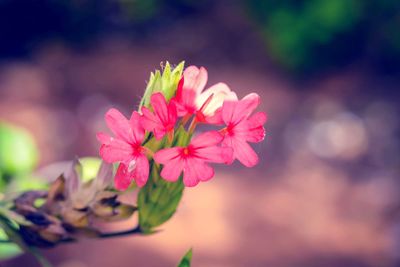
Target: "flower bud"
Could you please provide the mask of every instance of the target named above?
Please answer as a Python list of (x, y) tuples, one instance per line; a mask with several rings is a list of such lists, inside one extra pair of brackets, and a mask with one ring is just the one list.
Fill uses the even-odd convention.
[(175, 94), (180, 78), (181, 78), (184, 66), (184, 61), (178, 64), (175, 68), (171, 70), (171, 66), (167, 60), (164, 69), (162, 73), (158, 70), (153, 73), (151, 73), (150, 78), (146, 87), (145, 92), (140, 104), (139, 111), (142, 106), (149, 107), (150, 103), (150, 98), (153, 93), (161, 91), (164, 95), (167, 100), (171, 99)]

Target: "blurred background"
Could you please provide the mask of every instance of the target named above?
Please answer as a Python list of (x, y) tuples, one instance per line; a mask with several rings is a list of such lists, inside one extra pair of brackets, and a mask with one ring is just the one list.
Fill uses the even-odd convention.
[[(194, 247), (193, 266), (351, 267), (400, 266), (400, 145), (399, 141), (400, 23), (400, 2), (396, 0), (238, 0), (234, 1), (152, 0), (24, 0), (0, 0), (0, 188), (5, 188), (11, 177), (22, 177), (34, 169), (42, 168), (53, 162), (97, 155), (99, 146), (95, 138), (95, 133), (106, 128), (102, 117), (109, 106), (117, 107), (127, 115), (137, 107), (151, 70), (160, 69), (160, 62), (167, 60), (176, 64), (184, 59), (188, 65), (205, 66), (209, 72), (209, 85), (223, 80), (241, 97), (253, 91), (262, 96), (261, 109), (269, 114), (266, 141), (253, 146), (260, 156), (260, 163), (254, 169), (247, 169), (239, 164), (218, 168), (216, 177), (211, 181), (187, 190), (176, 215), (162, 227), (163, 231), (150, 237), (127, 237), (109, 240), (85, 240), (77, 244), (64, 245), (43, 252), (58, 267), (119, 266), (174, 266), (189, 247)], [(31, 256), (25, 255), (2, 261), (0, 266), (37, 266)], [(14, 179), (15, 191), (32, 186)], [(130, 227), (131, 221), (121, 227)]]

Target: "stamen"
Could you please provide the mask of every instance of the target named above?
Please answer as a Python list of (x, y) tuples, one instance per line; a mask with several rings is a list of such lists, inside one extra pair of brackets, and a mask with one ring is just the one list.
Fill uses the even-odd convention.
[(199, 111), (202, 112), (203, 112), (211, 101), (214, 96), (214, 93), (212, 93), (206, 100), (202, 105)]

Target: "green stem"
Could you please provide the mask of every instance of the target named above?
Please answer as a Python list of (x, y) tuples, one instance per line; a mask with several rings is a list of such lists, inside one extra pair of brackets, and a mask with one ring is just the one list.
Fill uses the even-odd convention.
[(99, 238), (109, 238), (122, 236), (134, 234), (141, 234), (142, 232), (139, 225), (135, 227), (135, 228), (123, 231), (107, 233), (104, 233), (100, 234)]
[[(134, 228), (122, 231), (113, 232), (107, 233), (101, 233), (96, 237), (102, 239), (108, 238), (125, 236), (135, 234), (141, 234), (143, 233), (139, 225)], [(68, 238), (64, 239), (60, 242), (67, 243), (74, 242), (77, 240), (72, 238), (71, 238)]]

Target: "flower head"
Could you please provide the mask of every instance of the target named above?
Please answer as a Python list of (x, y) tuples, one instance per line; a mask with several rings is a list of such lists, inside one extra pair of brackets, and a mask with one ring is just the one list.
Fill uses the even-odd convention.
[(142, 107), (142, 111), (143, 115), (141, 119), (141, 123), (144, 128), (149, 131), (153, 131), (154, 135), (157, 139), (161, 139), (165, 134), (169, 134), (169, 136), (173, 137), (174, 129), (177, 119), (177, 114), (176, 107), (174, 101), (171, 101), (167, 104), (165, 97), (162, 93), (154, 93), (151, 97), (151, 104), (154, 110), (153, 114), (147, 107)]
[(140, 123), (140, 114), (134, 110), (129, 121), (117, 109), (111, 109), (105, 114), (105, 119), (108, 126), (116, 137), (111, 137), (103, 133), (98, 133), (97, 136), (98, 140), (102, 143), (100, 150), (100, 154), (104, 161), (109, 163), (120, 162), (120, 164), (115, 177), (115, 185), (117, 189), (124, 190), (128, 188), (133, 179), (134, 179), (139, 187), (144, 186), (147, 182), (149, 171), (149, 163), (146, 154), (147, 150), (142, 144), (144, 137), (145, 131)]
[(220, 116), (216, 117), (216, 113), (222, 106), (224, 99), (237, 100), (236, 94), (230, 90), (230, 88), (224, 83), (218, 83), (205, 90), (204, 89), (208, 79), (208, 74), (206, 69), (202, 67), (198, 68), (195, 66), (190, 66), (183, 72), (183, 77), (179, 83), (175, 99), (177, 103), (178, 116), (183, 116), (196, 114), (197, 119), (201, 122), (214, 123), (220, 123)]
[(199, 135), (192, 140), (188, 146), (184, 147), (178, 147), (168, 148), (158, 151), (154, 156), (154, 160), (159, 163), (164, 165), (160, 175), (166, 180), (172, 182), (177, 181), (183, 170), (183, 182), (186, 186), (191, 187), (196, 185), (201, 181), (206, 181), (210, 179), (214, 176), (214, 169), (206, 163), (226, 163), (232, 156), (232, 151), (230, 148), (217, 146), (222, 140), (223, 136), (216, 131), (210, 131)]
[(267, 119), (265, 112), (258, 112), (252, 115), (251, 114), (257, 107), (260, 101), (260, 97), (257, 94), (253, 93), (248, 95), (239, 101), (224, 101), (221, 112), (223, 121), (226, 125), (226, 127), (220, 131), (224, 136), (221, 146), (233, 148), (233, 156), (231, 160), (232, 162), (236, 157), (244, 166), (251, 167), (258, 163), (258, 156), (247, 142), (259, 142), (263, 140), (265, 136), (265, 130), (263, 126)]

